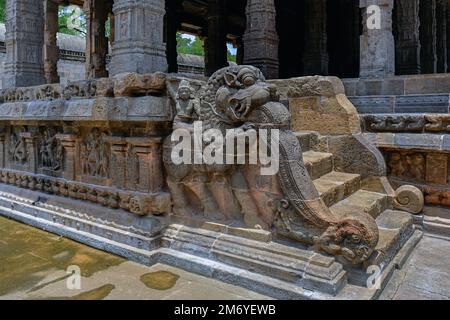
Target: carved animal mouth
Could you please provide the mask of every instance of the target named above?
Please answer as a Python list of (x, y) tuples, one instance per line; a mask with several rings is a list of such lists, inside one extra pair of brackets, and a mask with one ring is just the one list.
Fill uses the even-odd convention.
[(240, 103), (232, 103), (237, 101), (231, 101), (231, 108), (230, 108), (232, 112), (234, 117), (238, 120), (242, 120), (249, 112), (250, 110), (250, 106), (248, 105), (244, 105)]

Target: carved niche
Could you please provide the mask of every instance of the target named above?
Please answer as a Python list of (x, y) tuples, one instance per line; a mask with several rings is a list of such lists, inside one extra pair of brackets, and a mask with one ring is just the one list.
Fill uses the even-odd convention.
[(81, 176), (104, 179), (108, 179), (110, 176), (109, 172), (110, 162), (110, 147), (109, 143), (105, 141), (105, 137), (109, 134), (108, 133), (98, 128), (93, 128), (80, 143), (79, 148), (79, 158), (80, 172)]
[(28, 161), (28, 152), (25, 139), (24, 139), (21, 134), (27, 131), (24, 127), (12, 127), (9, 137), (8, 154), (8, 159), (11, 164), (16, 165), (14, 164), (25, 165)]
[(57, 138), (57, 134), (61, 133), (61, 130), (54, 127), (45, 127), (41, 129), (40, 140), (38, 149), (39, 155), (39, 168), (45, 171), (61, 171), (63, 168), (64, 153), (64, 149), (61, 143)]

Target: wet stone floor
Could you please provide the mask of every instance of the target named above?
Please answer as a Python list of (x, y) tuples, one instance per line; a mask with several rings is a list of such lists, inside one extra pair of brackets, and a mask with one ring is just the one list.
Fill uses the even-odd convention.
[(176, 300), (180, 299), (193, 300), (199, 299), (204, 300), (210, 299), (219, 300), (260, 300), (269, 298), (251, 291), (165, 265), (159, 264), (149, 267), (141, 265), (47, 232), (4, 218), (0, 216), (0, 299), (22, 299), (89, 300), (112, 299), (133, 299), (154, 300), (167, 299)]
[[(150, 267), (144, 266), (32, 227), (4, 218), (0, 216), (0, 299), (50, 299), (61, 300), (142, 299), (154, 300), (167, 299), (206, 300), (210, 299), (225, 300), (260, 300), (269, 298), (251, 291), (165, 265), (159, 264)], [(450, 242), (445, 240), (425, 237), (421, 242), (402, 270), (398, 271), (381, 296), (382, 299), (450, 299)]]

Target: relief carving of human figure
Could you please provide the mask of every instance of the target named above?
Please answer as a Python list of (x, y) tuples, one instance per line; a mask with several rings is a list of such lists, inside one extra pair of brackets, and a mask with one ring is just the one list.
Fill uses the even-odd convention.
[(103, 140), (104, 133), (102, 133), (97, 129), (93, 129), (85, 143), (81, 146), (80, 159), (82, 163), (82, 172), (87, 175), (99, 177), (108, 177), (109, 160), (108, 147)]
[(174, 129), (178, 129), (182, 128), (187, 129), (191, 132), (193, 130), (192, 123), (199, 113), (200, 103), (199, 99), (194, 96), (194, 92), (187, 80), (182, 80), (179, 86), (178, 91), (176, 95), (176, 108), (177, 114), (174, 120)]

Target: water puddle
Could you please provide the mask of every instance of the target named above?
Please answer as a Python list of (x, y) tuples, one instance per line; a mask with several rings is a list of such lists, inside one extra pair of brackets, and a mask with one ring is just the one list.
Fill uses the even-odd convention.
[(140, 279), (146, 286), (152, 289), (159, 290), (167, 290), (173, 288), (180, 277), (173, 273), (166, 271), (158, 271), (142, 275)]

